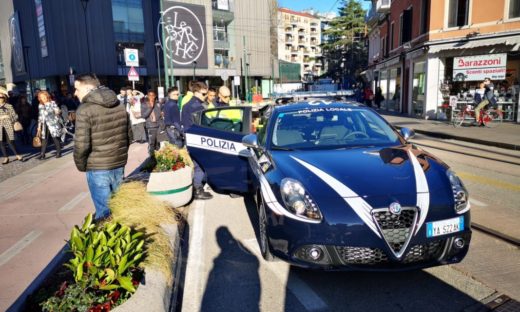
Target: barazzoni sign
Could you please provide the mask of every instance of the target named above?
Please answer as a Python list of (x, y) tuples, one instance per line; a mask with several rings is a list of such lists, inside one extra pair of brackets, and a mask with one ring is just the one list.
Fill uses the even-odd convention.
[(455, 57), (453, 61), (453, 76), (455, 81), (481, 81), (488, 77), (492, 80), (501, 80), (505, 79), (506, 74), (507, 54), (503, 53), (504, 54), (493, 54), (473, 56)]
[(162, 45), (163, 51), (167, 57), (175, 64), (175, 67), (188, 68), (195, 66), (198, 68), (208, 68), (207, 42), (206, 31), (205, 6), (175, 2), (163, 1), (163, 13), (159, 22), (159, 38), (161, 38), (161, 27), (164, 34)]

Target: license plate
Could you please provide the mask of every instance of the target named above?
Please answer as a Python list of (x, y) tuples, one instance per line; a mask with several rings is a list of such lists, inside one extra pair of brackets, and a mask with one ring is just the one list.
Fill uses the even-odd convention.
[(427, 223), (427, 237), (434, 237), (462, 231), (464, 230), (464, 216), (459, 217), (450, 219)]

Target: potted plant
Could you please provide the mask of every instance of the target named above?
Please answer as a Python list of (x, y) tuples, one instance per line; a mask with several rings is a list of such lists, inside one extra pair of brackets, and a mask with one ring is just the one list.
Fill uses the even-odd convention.
[(155, 152), (156, 165), (150, 175), (147, 187), (148, 193), (164, 201), (168, 202), (171, 206), (176, 207), (184, 206), (191, 200), (192, 196), (193, 165), (186, 149), (180, 149), (174, 145), (166, 143), (159, 150)]

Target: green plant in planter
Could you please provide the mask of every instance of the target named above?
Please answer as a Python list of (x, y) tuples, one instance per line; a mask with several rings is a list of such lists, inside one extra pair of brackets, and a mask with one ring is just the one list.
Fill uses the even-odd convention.
[(180, 149), (176, 146), (169, 143), (166, 143), (162, 148), (154, 152), (156, 163), (155, 167), (153, 171), (156, 172), (161, 172), (174, 171), (188, 166), (193, 167), (192, 163), (186, 149)]
[(70, 249), (74, 256), (65, 266), (71, 270), (74, 274), (75, 281), (84, 287), (88, 286), (103, 290), (113, 290), (122, 288), (129, 292), (136, 292), (132, 282), (132, 276), (130, 269), (137, 266), (143, 258), (144, 253), (143, 248), (145, 241), (143, 237), (144, 233), (135, 231), (124, 225), (114, 222), (107, 222), (103, 226), (99, 227), (93, 223), (92, 214), (89, 214), (81, 228), (76, 226), (72, 229), (69, 243)]

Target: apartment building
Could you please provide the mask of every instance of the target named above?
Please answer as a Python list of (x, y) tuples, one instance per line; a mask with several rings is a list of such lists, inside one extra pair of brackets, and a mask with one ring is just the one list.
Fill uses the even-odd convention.
[(369, 74), (373, 79), (373, 88), (380, 88), (385, 99), (382, 104), (382, 108), (424, 118), (449, 118), (446, 114), (451, 95), (452, 103), (468, 101), (480, 81), (489, 76), (496, 84), (496, 94), (507, 112), (506, 120), (516, 120), (518, 116), (518, 84), (520, 69), (520, 0), (500, 0), (494, 1), (478, 0), (372, 0), (372, 6), (367, 15), (367, 22), (370, 28), (369, 37)]
[(322, 69), (323, 65), (321, 61), (322, 52), (320, 47), (321, 41), (321, 22), (319, 18), (308, 13), (298, 12), (283, 8), (279, 8), (278, 13), (278, 58), (283, 61), (301, 64), (301, 80), (310, 82), (323, 73)]

